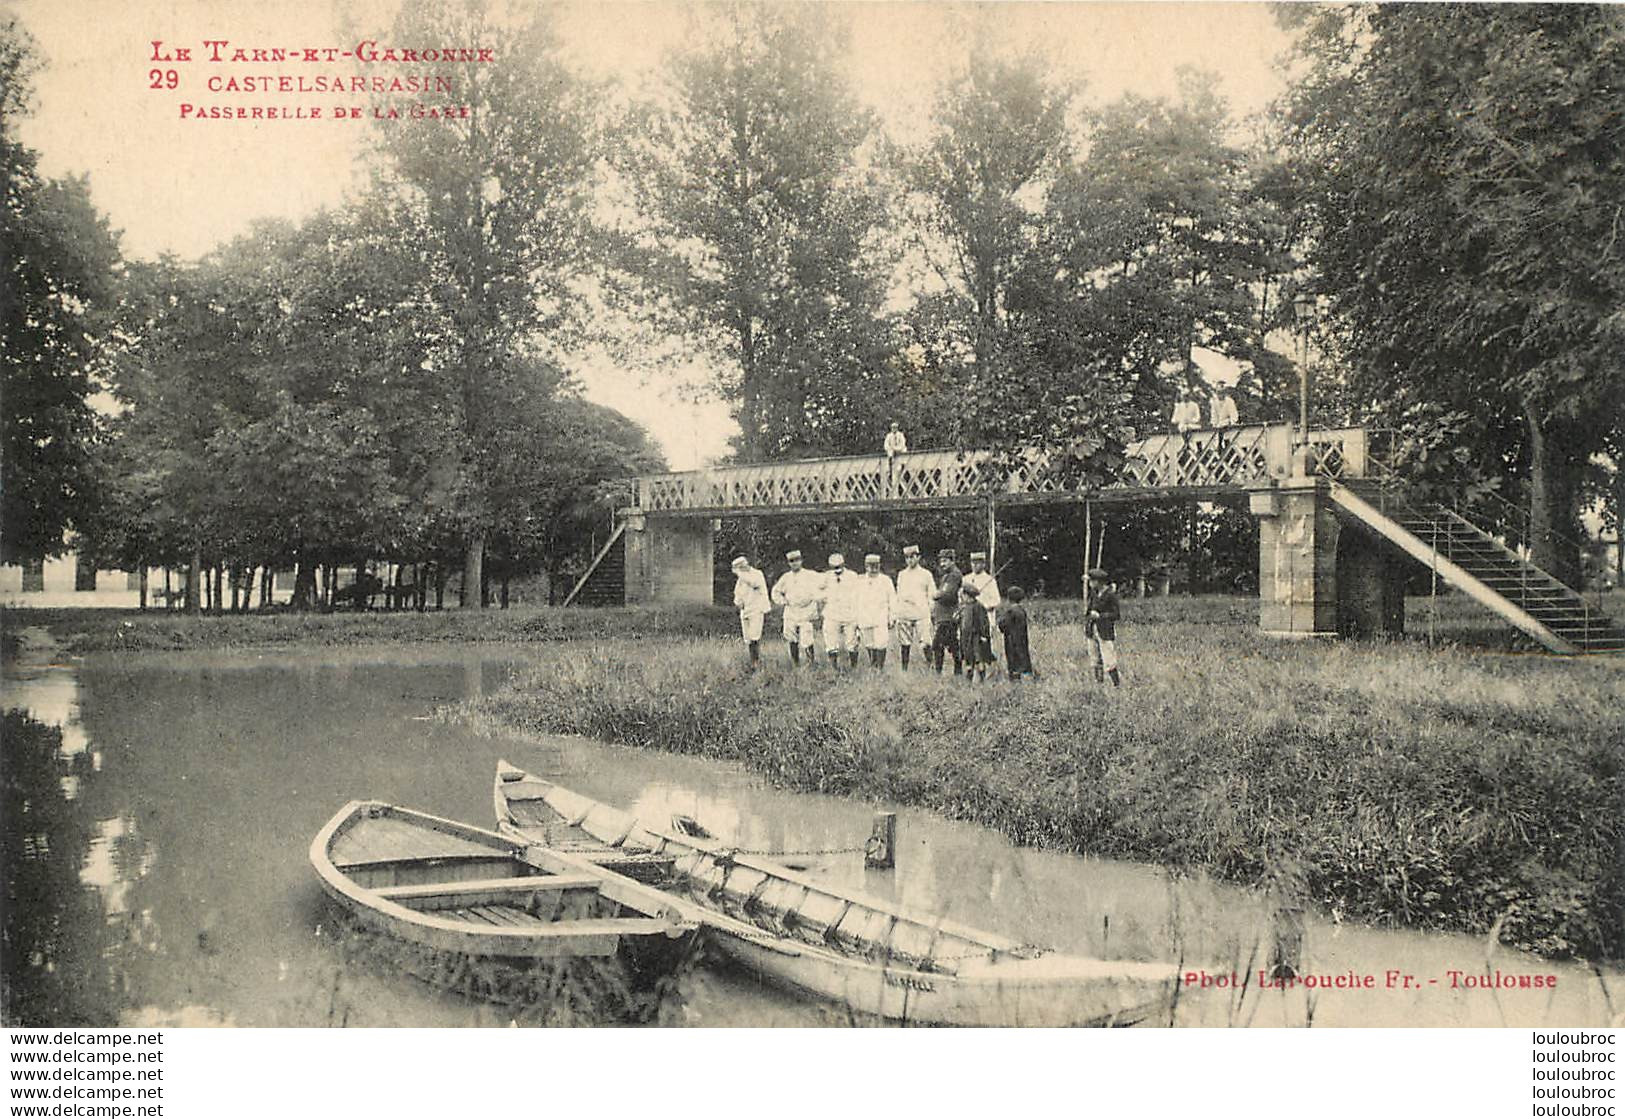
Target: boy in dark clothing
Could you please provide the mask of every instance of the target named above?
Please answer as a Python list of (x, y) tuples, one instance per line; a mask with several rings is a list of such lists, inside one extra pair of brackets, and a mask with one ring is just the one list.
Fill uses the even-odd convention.
[(1121, 615), (1118, 598), (1107, 582), (1109, 575), (1104, 569), (1095, 568), (1088, 571), (1086, 639), (1089, 646), (1095, 681), (1102, 683), (1108, 674), (1114, 686), (1121, 684), (1115, 647), (1115, 626)]
[(965, 600), (958, 610), (958, 634), (959, 654), (964, 660), (966, 681), (985, 681), (987, 666), (993, 662), (989, 625), (986, 608), (981, 605), (976, 587), (968, 583), (962, 583), (961, 593)]
[(943, 672), (945, 653), (952, 653), (955, 676), (961, 673), (961, 647), (958, 641), (958, 614), (962, 576), (957, 566), (955, 551), (944, 548), (939, 554), (939, 572), (936, 593), (932, 600), (931, 611), (934, 634), (929, 652), (936, 673)]
[(1038, 677), (1031, 661), (1028, 634), (1028, 616), (1023, 606), (1024, 592), (1020, 586), (1010, 586), (997, 613), (998, 626), (1004, 637), (1004, 647), (1010, 680), (1019, 682), (1024, 676)]

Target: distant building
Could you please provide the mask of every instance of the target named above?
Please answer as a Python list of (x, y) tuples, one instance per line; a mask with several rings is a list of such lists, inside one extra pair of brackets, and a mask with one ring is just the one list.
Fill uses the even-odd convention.
[[(57, 607), (135, 607), (139, 605), (139, 573), (114, 570), (100, 570), (80, 561), (78, 556), (70, 552), (62, 556), (19, 564), (0, 564), (0, 603), (12, 606)], [(163, 585), (161, 569), (155, 569), (149, 577), (149, 599), (154, 588), (160, 593)]]

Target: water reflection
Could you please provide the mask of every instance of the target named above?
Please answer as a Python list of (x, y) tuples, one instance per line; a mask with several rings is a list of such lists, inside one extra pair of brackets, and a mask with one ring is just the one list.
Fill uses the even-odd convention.
[[(490, 783), (499, 756), (658, 823), (687, 814), (743, 849), (802, 852), (811, 874), (925, 911), (1068, 952), (1134, 959), (1171, 959), (1249, 981), (1181, 1001), (1178, 1022), (1205, 1025), (1574, 1025), (1606, 1023), (1612, 1015), (1605, 986), (1583, 967), (1543, 962), (1468, 938), (1370, 930), (1312, 917), (1306, 922), (1307, 963), (1316, 973), (1405, 971), (1446, 985), (1395, 991), (1259, 990), (1255, 973), (1266, 961), (1271, 908), (1263, 897), (1139, 866), (1013, 847), (988, 830), (900, 809), (896, 871), (864, 871), (860, 852), (878, 805), (780, 792), (738, 767), (576, 740), (487, 739), (430, 717), (437, 707), (505, 687), (516, 655), (511, 649), (402, 648), (240, 655), (167, 654), (103, 659), (6, 680), (6, 714), (5, 843), (7, 889), (4, 966), (8, 1021), (43, 1024), (509, 1025), (513, 1009), (430, 987), (388, 966), (369, 966), (362, 947), (347, 942), (308, 867), (309, 839), (345, 800), (369, 796), (484, 825), (491, 820)], [(678, 1021), (696, 1025), (847, 1025), (845, 1015), (724, 973), (698, 972), (685, 981)], [(1561, 975), (1557, 994), (1450, 989), (1446, 972), (1486, 967)]]
[(49, 725), (21, 710), (6, 710), (0, 735), (5, 744), (4, 803), (4, 857), (7, 902), (4, 919), (5, 1016), (9, 1022), (84, 1025), (106, 1022), (106, 1007), (118, 1001), (131, 942), (128, 897), (130, 883), (143, 872), (149, 856), (131, 821), (121, 816), (97, 818), (96, 811), (106, 811), (102, 776), (65, 708), (63, 725)]

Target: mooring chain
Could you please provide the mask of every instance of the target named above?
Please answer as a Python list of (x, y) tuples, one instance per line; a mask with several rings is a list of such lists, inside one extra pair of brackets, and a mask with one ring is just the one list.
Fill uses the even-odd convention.
[(814, 856), (842, 854), (863, 853), (867, 851), (867, 846), (849, 846), (815, 849), (801, 849), (789, 850), (728, 848), (727, 855), (746, 855), (774, 857), (792, 855)]

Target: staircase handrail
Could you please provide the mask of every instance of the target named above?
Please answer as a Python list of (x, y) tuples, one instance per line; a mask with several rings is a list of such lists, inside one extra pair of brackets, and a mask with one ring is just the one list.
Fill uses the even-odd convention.
[[(1588, 640), (1595, 626), (1605, 632), (1610, 624), (1603, 609), (1603, 593), (1600, 585), (1593, 588), (1595, 607), (1587, 599), (1585, 590), (1572, 588), (1533, 561), (1532, 553), (1526, 558), (1462, 512), (1459, 501), (1450, 506), (1434, 502), (1445, 512), (1468, 528), (1488, 538), (1519, 563), (1522, 581), (1519, 597), (1521, 606), (1528, 601), (1527, 572), (1534, 572), (1551, 583), (1574, 594), (1582, 613), (1582, 632)], [(1404, 497), (1409, 486), (1405, 479), (1384, 459), (1368, 449), (1367, 462), (1367, 480), (1374, 481), (1379, 489), (1379, 510), (1386, 513), (1386, 498), (1390, 492), (1398, 491), (1397, 496)], [(1528, 524), (1532, 514), (1497, 494), (1487, 491), (1484, 495), (1516, 516), (1520, 514), (1525, 517), (1523, 534), (1518, 538), (1527, 546), (1530, 536)], [(1547, 528), (1548, 535), (1575, 547), (1584, 555), (1582, 543), (1558, 530)], [(1317, 471), (1334, 485), (1347, 485), (1347, 481), (1316, 465)], [(1503, 521), (1490, 517), (1491, 526), (1501, 529), (1503, 537), (1508, 535)], [(1435, 552), (1439, 551), (1436, 531), (1433, 540), (1428, 542)]]
[[(1515, 529), (1521, 524), (1525, 526), (1518, 538), (1527, 545), (1532, 534), (1528, 524), (1532, 519), (1532, 511), (1518, 505), (1492, 490), (1485, 490), (1478, 496), (1505, 510), (1499, 518), (1492, 518), (1491, 523), (1497, 527), (1510, 527)], [(1408, 484), (1393, 466), (1373, 450), (1367, 449), (1368, 464), (1376, 468), (1369, 473), (1398, 489), (1406, 489)], [(1549, 526), (1544, 530), (1545, 535), (1576, 549), (1577, 553), (1584, 555), (1587, 542)], [(1456, 497), (1448, 507), (1474, 527), (1483, 528), (1463, 513), (1460, 500)], [(1393, 429), (1370, 429), (1375, 432), (1393, 434)]]

